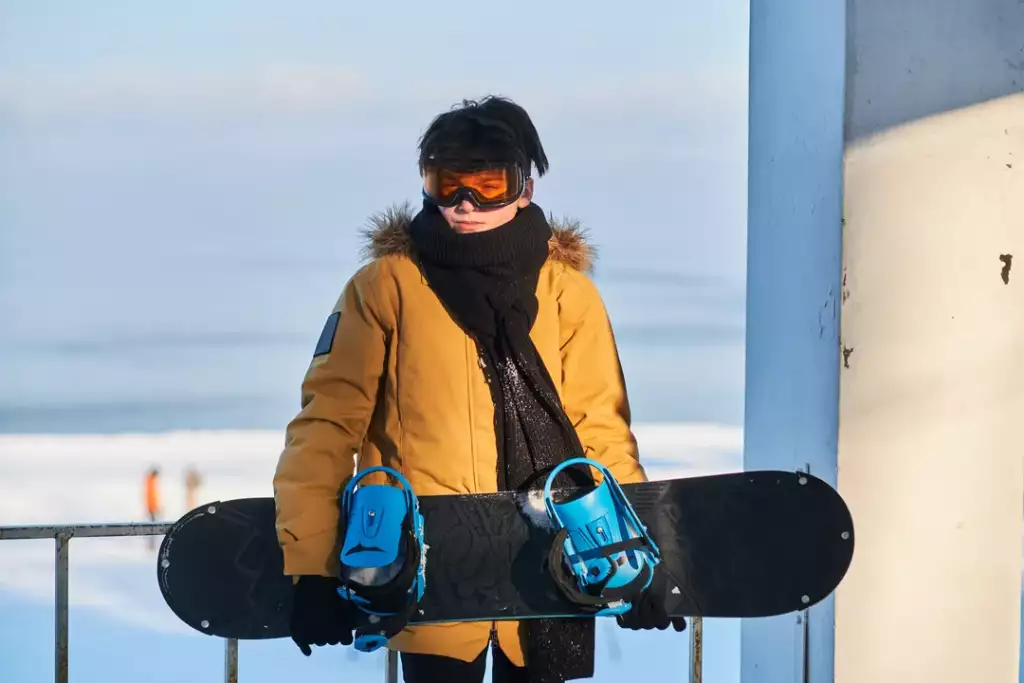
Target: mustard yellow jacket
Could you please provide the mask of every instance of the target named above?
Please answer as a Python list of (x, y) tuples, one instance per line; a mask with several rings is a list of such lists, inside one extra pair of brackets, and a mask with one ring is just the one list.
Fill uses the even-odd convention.
[[(419, 496), (497, 491), (497, 458), (491, 397), (474, 343), (450, 317), (419, 271), (407, 230), (413, 211), (404, 205), (374, 217), (366, 233), (368, 262), (351, 277), (332, 311), (340, 315), (330, 352), (314, 356), (302, 383), (301, 410), (289, 424), (273, 483), (277, 512), (276, 525), (287, 575), (338, 575), (338, 494), (356, 470), (381, 464), (402, 472)], [(539, 310), (531, 336), (557, 388), (567, 414), (576, 429), (588, 456), (603, 463), (621, 483), (646, 481), (630, 426), (629, 406), (612, 329), (599, 292), (588, 276), (593, 254), (577, 225), (552, 223), (553, 235), (537, 287)], [(493, 625), (500, 647), (514, 664), (525, 664), (517, 622), (500, 621), (411, 626), (390, 640), (391, 650), (444, 655), (470, 661), (486, 647)]]

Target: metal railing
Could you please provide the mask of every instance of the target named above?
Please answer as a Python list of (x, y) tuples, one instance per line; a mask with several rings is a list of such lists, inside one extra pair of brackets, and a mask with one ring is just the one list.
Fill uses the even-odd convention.
[[(72, 538), (130, 537), (160, 536), (165, 534), (174, 523), (114, 523), (108, 524), (38, 525), (0, 527), (0, 540), (35, 540), (52, 538), (55, 543), (55, 580), (54, 677), (55, 683), (68, 683), (69, 660), (68, 655), (69, 631), (68, 625), (69, 601), (69, 546)], [(690, 635), (690, 660), (689, 683), (702, 683), (702, 618), (695, 617), (687, 621)], [(225, 639), (224, 670), (224, 683), (238, 683), (238, 644), (236, 639)], [(398, 683), (398, 653), (388, 650), (385, 668), (385, 683)]]

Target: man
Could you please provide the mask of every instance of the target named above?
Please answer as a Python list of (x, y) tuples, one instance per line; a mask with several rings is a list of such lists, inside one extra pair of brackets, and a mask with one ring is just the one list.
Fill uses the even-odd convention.
[[(287, 574), (297, 577), (292, 636), (307, 655), (312, 644), (352, 643), (351, 628), (340, 615), (348, 608), (337, 596), (338, 493), (358, 469), (384, 464), (404, 473), (418, 495), (490, 492), (542, 485), (546, 471), (568, 457), (586, 456), (602, 462), (621, 483), (646, 481), (631, 428), (628, 401), (615, 342), (602, 299), (586, 273), (593, 256), (577, 226), (552, 224), (534, 202), (533, 170), (543, 176), (549, 165), (536, 130), (525, 109), (507, 99), (490, 97), (438, 115), (421, 138), (419, 162), (425, 200), (419, 213), (402, 206), (376, 217), (367, 233), (369, 262), (350, 279), (326, 323), (303, 383), (301, 412), (291, 421), (274, 481), (278, 530)], [(388, 644), (401, 652), (406, 683), (482, 681), (488, 642), (493, 644), (495, 681), (564, 680), (593, 675), (593, 619), (540, 620), (411, 625)], [(619, 623), (632, 628), (666, 628), (670, 621), (661, 609), (656, 587)]]

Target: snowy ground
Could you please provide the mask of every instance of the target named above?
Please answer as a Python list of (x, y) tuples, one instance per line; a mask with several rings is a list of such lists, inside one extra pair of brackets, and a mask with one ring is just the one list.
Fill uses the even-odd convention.
[[(165, 519), (175, 519), (186, 510), (182, 475), (189, 464), (197, 465), (205, 479), (197, 501), (271, 495), (271, 477), (281, 445), (280, 432), (224, 431), (90, 436), (0, 435), (0, 525), (129, 521), (143, 519), (142, 475), (151, 464), (161, 465)], [(151, 648), (163, 642), (163, 668), (156, 672), (146, 658), (138, 658), (139, 671), (122, 661), (120, 681), (143, 671), (163, 681), (193, 675), (186, 662), (219, 662), (219, 644), (182, 625), (165, 606), (156, 587), (154, 557), (147, 538), (82, 539), (71, 542), (72, 657), (72, 680), (94, 680), (75, 676), (76, 667), (96, 674), (113, 670), (102, 652), (81, 649), (82, 637), (104, 644), (102, 633), (119, 635), (107, 645), (121, 650), (128, 642)], [(7, 541), (0, 543), (0, 681), (50, 680), (52, 626), (53, 582), (53, 541)], [(669, 425), (637, 425), (642, 458), (652, 478), (695, 475), (741, 469), (742, 436), (738, 428), (699, 424)], [(616, 630), (610, 622), (601, 626), (598, 680), (637, 668), (679, 676), (687, 658), (685, 637), (667, 633), (637, 634)], [(242, 670), (251, 667), (244, 680), (278, 681), (271, 674), (284, 661), (331, 680), (330, 671), (343, 660), (348, 681), (379, 680), (380, 664), (373, 657), (351, 658), (349, 652), (316, 653), (309, 661), (300, 656), (290, 642), (243, 643)], [(704, 666), (732, 681), (738, 668), (738, 623), (721, 622), (705, 626), (709, 645)], [(217, 680), (220, 671), (205, 665), (197, 680)], [(41, 649), (46, 655), (41, 664), (27, 653)]]

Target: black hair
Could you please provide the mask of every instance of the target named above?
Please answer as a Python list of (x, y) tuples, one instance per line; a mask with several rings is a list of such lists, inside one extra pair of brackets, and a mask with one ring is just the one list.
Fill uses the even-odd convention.
[(419, 142), (419, 166), (421, 170), (432, 161), (468, 165), (480, 162), (514, 162), (529, 176), (533, 165), (540, 177), (548, 170), (548, 161), (533, 123), (525, 109), (508, 98), (496, 96), (488, 96), (480, 100), (466, 100), (434, 118)]

